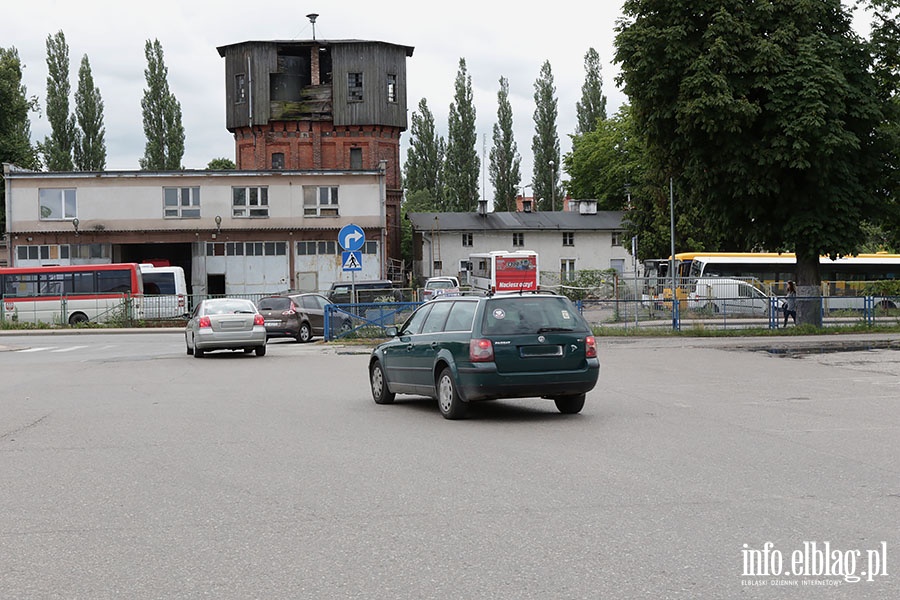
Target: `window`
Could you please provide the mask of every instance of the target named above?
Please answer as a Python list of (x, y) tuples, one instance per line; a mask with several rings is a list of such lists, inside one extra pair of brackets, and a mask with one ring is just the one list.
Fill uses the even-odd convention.
[(566, 282), (572, 282), (575, 278), (575, 259), (561, 259), (560, 268), (560, 280)]
[(268, 203), (267, 187), (232, 187), (233, 199), (233, 216), (247, 218), (268, 218), (269, 214)]
[(285, 167), (285, 158), (284, 153), (273, 153), (271, 160), (271, 168), (274, 170), (283, 170)]
[(304, 188), (304, 216), (322, 217), (333, 216), (339, 216), (338, 199), (338, 187), (314, 187), (308, 186)]
[(72, 219), (76, 217), (76, 189), (39, 189), (40, 217), (41, 220), (57, 220)]
[(574, 245), (574, 232), (562, 232), (562, 245), (570, 247)]
[(287, 242), (230, 242), (226, 243), (216, 242), (208, 242), (206, 245), (206, 256), (285, 256), (287, 252)]
[(513, 247), (524, 247), (524, 233), (513, 233), (512, 243)]
[(246, 79), (245, 74), (236, 74), (235, 77), (235, 103), (240, 104), (245, 102), (247, 93), (246, 88)]
[(614, 231), (611, 235), (611, 246), (622, 246), (622, 236), (623, 236), (622, 232)]
[(363, 101), (363, 73), (348, 73), (348, 102), (359, 102)]
[(425, 320), (422, 330), (422, 334), (442, 332), (448, 315), (453, 303), (441, 303), (434, 306)]
[(390, 103), (397, 103), (397, 74), (387, 74), (387, 101)]
[(610, 259), (610, 268), (613, 269), (621, 276), (624, 274), (625, 264), (625, 259)]
[(363, 156), (362, 155), (362, 148), (350, 148), (350, 169), (362, 169)]
[(301, 241), (296, 244), (297, 250), (297, 255), (336, 255), (338, 251), (337, 241)]
[(435, 260), (433, 263), (433, 267), (434, 271), (438, 272), (442, 270), (442, 261), (440, 260)]
[(111, 249), (110, 245), (104, 244), (79, 244), (75, 245), (70, 245), (70, 254), (72, 259), (86, 259), (111, 258)]
[(473, 233), (462, 233), (462, 247), (473, 247)]
[(17, 260), (45, 260), (50, 261), (67, 260), (69, 257), (69, 245), (21, 245), (16, 247)]
[(200, 187), (194, 187), (192, 188), (163, 188), (164, 202), (164, 218), (200, 218)]

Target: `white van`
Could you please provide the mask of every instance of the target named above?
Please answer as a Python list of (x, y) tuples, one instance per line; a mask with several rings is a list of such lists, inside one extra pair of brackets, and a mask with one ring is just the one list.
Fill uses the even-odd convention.
[(144, 295), (144, 318), (149, 319), (172, 319), (187, 316), (190, 312), (187, 302), (188, 298), (184, 272), (181, 267), (173, 266), (165, 266), (157, 267), (150, 264), (141, 264), (140, 267), (143, 281)]
[(722, 313), (726, 315), (755, 316), (767, 316), (771, 305), (770, 296), (757, 287), (743, 280), (728, 278), (709, 277), (697, 279), (694, 285), (694, 290), (688, 295), (688, 305), (691, 310), (705, 310), (715, 313)]

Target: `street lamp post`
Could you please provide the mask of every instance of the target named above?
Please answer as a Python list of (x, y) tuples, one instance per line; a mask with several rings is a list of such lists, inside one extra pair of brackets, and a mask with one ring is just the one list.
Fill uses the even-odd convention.
[(549, 160), (549, 164), (551, 172), (550, 186), (551, 188), (551, 210), (555, 212), (555, 164), (553, 160)]

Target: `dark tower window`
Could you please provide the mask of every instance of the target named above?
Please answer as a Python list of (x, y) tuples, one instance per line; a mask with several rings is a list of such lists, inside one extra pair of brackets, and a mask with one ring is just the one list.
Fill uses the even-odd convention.
[(271, 168), (274, 170), (282, 170), (285, 168), (285, 164), (284, 153), (273, 153), (271, 160)]
[(235, 77), (235, 103), (238, 104), (242, 103), (246, 101), (246, 81), (245, 74), (237, 74)]
[(348, 73), (348, 101), (353, 102), (359, 102), (363, 101), (363, 73)]
[(362, 162), (362, 148), (350, 148), (350, 169), (363, 169)]
[(397, 96), (397, 78), (396, 74), (387, 74), (387, 98), (388, 102), (392, 103), (396, 103), (398, 101)]

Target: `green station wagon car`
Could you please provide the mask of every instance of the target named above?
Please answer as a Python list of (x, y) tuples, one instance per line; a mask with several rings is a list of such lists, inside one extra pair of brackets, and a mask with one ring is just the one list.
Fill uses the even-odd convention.
[(449, 419), (464, 418), (469, 402), (505, 398), (541, 397), (553, 399), (559, 411), (568, 414), (579, 413), (584, 405), (586, 393), (596, 386), (600, 369), (596, 341), (588, 325), (568, 298), (549, 292), (439, 298), (420, 306), (399, 329), (387, 328), (392, 338), (373, 349), (369, 364), (371, 390), (376, 404), (391, 404), (398, 393), (429, 396), (437, 399), (442, 416)]

